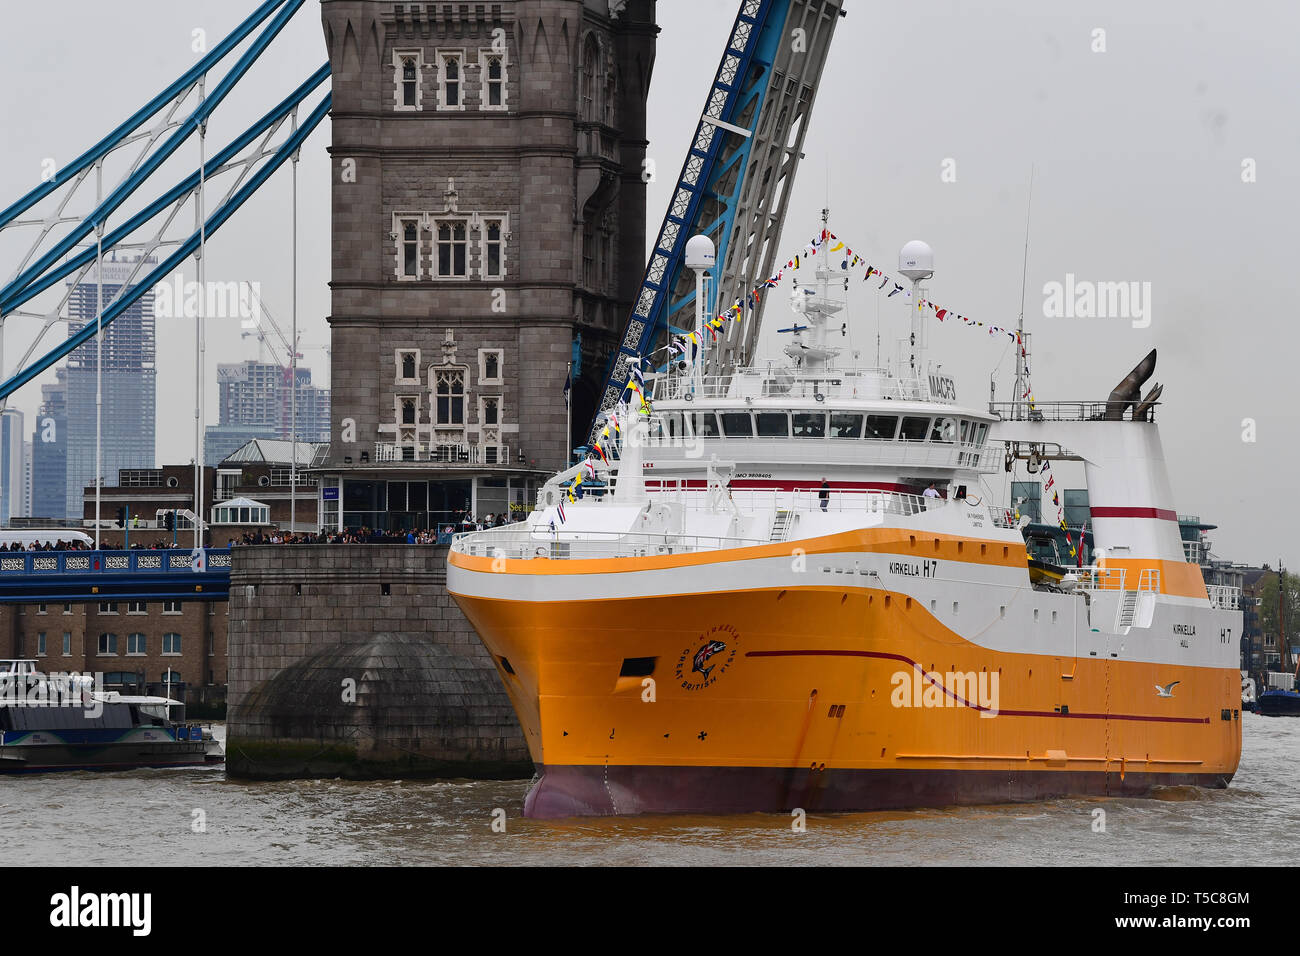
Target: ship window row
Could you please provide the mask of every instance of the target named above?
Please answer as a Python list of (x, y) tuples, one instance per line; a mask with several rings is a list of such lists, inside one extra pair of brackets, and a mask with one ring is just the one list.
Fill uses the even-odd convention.
[(882, 441), (953, 443), (983, 445), (988, 435), (988, 423), (943, 416), (885, 415), (843, 411), (723, 411), (715, 412), (662, 412), (652, 427), (652, 437), (663, 439), (702, 438), (799, 438), (866, 439)]

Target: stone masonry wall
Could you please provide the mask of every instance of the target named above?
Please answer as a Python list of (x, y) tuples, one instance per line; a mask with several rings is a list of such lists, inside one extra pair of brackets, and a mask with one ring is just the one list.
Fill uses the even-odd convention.
[(354, 778), (416, 776), (526, 777), (533, 771), (526, 744), (491, 658), (445, 588), (446, 547), (412, 545), (241, 546), (234, 551), (229, 612), (229, 701), (227, 767), (232, 776), (266, 778), (340, 775)]

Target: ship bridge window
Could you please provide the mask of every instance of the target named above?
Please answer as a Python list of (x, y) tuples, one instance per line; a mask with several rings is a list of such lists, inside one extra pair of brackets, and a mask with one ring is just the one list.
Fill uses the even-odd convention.
[(826, 430), (826, 413), (794, 412), (793, 417), (793, 433), (795, 437), (824, 438)]
[(899, 438), (904, 441), (923, 442), (926, 438), (931, 420), (927, 417), (903, 417)]
[(728, 437), (753, 437), (753, 425), (752, 420), (748, 412), (721, 412), (720, 417), (724, 433)]
[(957, 436), (957, 425), (956, 420), (949, 418), (935, 418), (930, 435), (930, 442), (953, 443)]
[(759, 437), (789, 437), (789, 418), (785, 412), (757, 412), (756, 419), (757, 433)]
[(662, 418), (663, 422), (662, 426), (666, 437), (671, 438), (679, 438), (684, 435), (682, 417), (679, 413), (671, 412), (663, 414)]
[(892, 441), (896, 434), (898, 427), (898, 417), (887, 415), (867, 415), (866, 420), (866, 429), (865, 438)]
[(843, 438), (856, 439), (862, 437), (863, 415), (859, 413), (839, 412), (830, 412), (830, 436), (834, 438)]
[(702, 438), (713, 438), (720, 437), (720, 433), (715, 416), (712, 412), (696, 412), (694, 416), (693, 425), (696, 436)]

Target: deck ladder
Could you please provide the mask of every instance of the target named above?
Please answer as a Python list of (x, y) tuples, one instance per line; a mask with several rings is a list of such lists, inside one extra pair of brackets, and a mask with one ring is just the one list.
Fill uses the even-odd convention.
[(1133, 626), (1136, 615), (1139, 591), (1125, 590), (1122, 595), (1117, 614), (1116, 631)]
[(773, 542), (778, 542), (787, 540), (793, 517), (792, 512), (784, 509), (779, 509), (775, 512), (769, 540)]

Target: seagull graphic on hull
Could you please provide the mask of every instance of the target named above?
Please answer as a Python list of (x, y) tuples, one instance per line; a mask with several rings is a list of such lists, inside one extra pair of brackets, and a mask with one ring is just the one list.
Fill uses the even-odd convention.
[(1165, 685), (1155, 685), (1157, 696), (1163, 698), (1173, 698), (1173, 688), (1182, 681), (1174, 681)]

